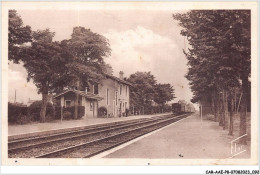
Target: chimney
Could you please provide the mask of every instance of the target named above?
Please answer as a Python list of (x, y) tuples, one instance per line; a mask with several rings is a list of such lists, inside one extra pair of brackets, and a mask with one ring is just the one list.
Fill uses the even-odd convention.
[(120, 71), (119, 74), (119, 78), (122, 79), (123, 79), (123, 75), (124, 75), (123, 71)]

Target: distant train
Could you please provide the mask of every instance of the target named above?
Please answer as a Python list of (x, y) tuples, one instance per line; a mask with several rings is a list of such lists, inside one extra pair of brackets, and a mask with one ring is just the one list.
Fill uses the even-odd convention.
[(180, 103), (173, 103), (172, 106), (172, 112), (176, 114), (185, 113), (190, 113), (195, 112), (195, 109), (193, 105), (192, 104)]

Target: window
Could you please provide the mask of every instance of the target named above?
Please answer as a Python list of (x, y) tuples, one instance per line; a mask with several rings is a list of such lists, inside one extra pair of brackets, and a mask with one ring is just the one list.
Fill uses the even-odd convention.
[(127, 86), (125, 86), (126, 88), (126, 97), (127, 95), (127, 90), (128, 90)]
[(71, 105), (71, 100), (65, 100), (65, 108), (72, 106)]
[(116, 104), (117, 106), (118, 96), (118, 92), (116, 90)]
[(91, 100), (90, 105), (90, 111), (93, 111), (93, 102)]
[(122, 93), (122, 85), (120, 85), (120, 96)]
[(107, 106), (109, 103), (109, 89), (107, 87)]
[(99, 93), (98, 90), (98, 84), (94, 84), (96, 85), (93, 85), (93, 90), (94, 88), (93, 92), (94, 90), (94, 94), (98, 94)]
[(89, 86), (85, 87), (85, 93), (86, 93), (90, 92), (90, 88), (88, 87)]

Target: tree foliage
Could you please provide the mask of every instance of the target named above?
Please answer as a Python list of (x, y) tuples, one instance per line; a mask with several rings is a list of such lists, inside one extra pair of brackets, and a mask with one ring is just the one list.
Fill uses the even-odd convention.
[(27, 78), (28, 82), (31, 78), (38, 89), (38, 93), (42, 93), (42, 106), (40, 115), (41, 117), (41, 122), (45, 122), (46, 109), (48, 100), (48, 95), (54, 92), (58, 89), (62, 88), (70, 81), (67, 76), (69, 71), (66, 66), (70, 61), (70, 57), (68, 57), (67, 50), (62, 47), (61, 43), (53, 41), (54, 33), (48, 29), (44, 30), (39, 30), (32, 33), (32, 41), (30, 46), (24, 46), (20, 55), (22, 61), (26, 69), (28, 74)]
[[(179, 24), (184, 28), (181, 32), (182, 35), (187, 37), (190, 47), (187, 51), (183, 51), (187, 58), (189, 68), (186, 77), (190, 82), (191, 88), (194, 94), (192, 102), (196, 102), (203, 99), (203, 97), (214, 94), (217, 97), (224, 93), (223, 100), (223, 108), (225, 111), (228, 107), (224, 107), (227, 103), (224, 104), (224, 98), (228, 93), (230, 99), (233, 98), (231, 92), (236, 88), (241, 87), (240, 81), (242, 81), (244, 99), (247, 99), (248, 83), (248, 77), (250, 76), (251, 68), (251, 42), (250, 38), (251, 33), (250, 14), (250, 10), (193, 10), (186, 13), (173, 15), (174, 19), (179, 21)], [(245, 122), (245, 115), (241, 113), (241, 123)], [(241, 107), (247, 105), (245, 101), (242, 100)], [(245, 129), (239, 129), (243, 130), (241, 134), (245, 132)], [(245, 111), (244, 107), (241, 111)]]
[(109, 43), (107, 39), (103, 36), (93, 32), (89, 29), (82, 27), (74, 27), (73, 32), (71, 36), (71, 39), (62, 41), (65, 47), (68, 48), (70, 57), (72, 58), (72, 63), (67, 65), (70, 71), (70, 75), (72, 80), (76, 80), (71, 84), (75, 84), (78, 80), (81, 83), (86, 84), (90, 81), (97, 83), (102, 79), (104, 74), (106, 70), (105, 67), (108, 68), (106, 63), (104, 62), (104, 58), (110, 55), (111, 51)]
[(168, 83), (169, 84), (160, 84), (160, 83), (155, 85), (155, 93), (154, 100), (158, 105), (159, 103), (162, 107), (164, 106), (166, 102), (173, 100), (175, 98), (174, 94), (174, 90), (172, 86)]
[(24, 44), (31, 41), (32, 38), (31, 33), (31, 27), (29, 26), (24, 26), (21, 17), (17, 14), (16, 10), (9, 10), (8, 29), (8, 60), (15, 62), (13, 63), (17, 63), (22, 59), (20, 58), (21, 46)]
[(190, 80), (192, 89), (195, 93), (195, 98), (197, 98), (205, 92), (214, 90), (227, 89), (232, 86), (238, 86), (238, 81), (243, 73), (249, 74), (250, 70), (250, 24), (248, 18), (250, 14), (248, 11), (222, 10), (196, 10), (183, 14), (179, 14), (173, 15), (174, 19), (179, 20), (180, 24), (183, 28), (181, 32), (182, 35), (186, 36), (191, 47), (185, 54), (188, 60), (189, 70), (186, 77)]
[(150, 73), (152, 72), (137, 72), (133, 74), (126, 80), (133, 84), (133, 87), (131, 87), (130, 92), (130, 103), (135, 106), (147, 106), (151, 104), (153, 99), (154, 99), (155, 89), (154, 89), (156, 82), (155, 77)]
[(31, 78), (39, 91), (40, 94), (47, 90), (47, 92), (54, 92), (58, 88), (64, 86), (64, 81), (68, 72), (65, 66), (69, 63), (70, 59), (67, 55), (67, 52), (62, 46), (59, 42), (53, 42), (54, 33), (47, 29), (45, 30), (40, 30), (33, 32), (32, 37), (33, 35), (33, 41), (31, 42), (31, 46), (25, 47), (22, 55), (21, 53), (24, 66), (28, 73), (28, 82)]
[(130, 76), (127, 80), (127, 81), (131, 82), (133, 86), (131, 87), (130, 92), (130, 106), (134, 106), (135, 108), (143, 110), (148, 112), (150, 113), (153, 111), (146, 111), (148, 110), (152, 110), (153, 101), (154, 102), (155, 102), (163, 107), (164, 104), (174, 98), (174, 91), (173, 87), (169, 84), (157, 84), (157, 82), (155, 78), (151, 73), (152, 72), (137, 72), (135, 73), (130, 75)]
[[(62, 41), (63, 45), (68, 49), (71, 60), (72, 59), (70, 64), (67, 64), (67, 67), (69, 70), (68, 76), (71, 81), (69, 86), (74, 87), (79, 90), (84, 90), (85, 87), (89, 86), (88, 82), (92, 83), (96, 83), (100, 82), (100, 80), (104, 78), (104, 74), (111, 70), (108, 66), (104, 61), (104, 58), (110, 55), (111, 51), (109, 43), (107, 39), (103, 36), (93, 32), (89, 29), (82, 27), (74, 27), (72, 32), (71, 39)], [(76, 94), (76, 98), (74, 118), (78, 118), (78, 94)]]
[[(32, 32), (30, 26), (24, 26), (21, 18), (15, 10), (9, 10), (9, 33), (8, 38), (9, 54), (8, 59), (17, 63), (22, 62), (28, 73), (27, 80), (32, 80), (38, 89), (38, 92), (42, 94), (41, 122), (45, 122), (46, 109), (49, 96), (49, 94), (61, 91), (66, 87), (73, 86), (80, 84), (86, 86), (88, 85), (88, 82), (99, 82), (103, 77), (103, 73), (111, 73), (111, 68), (104, 62), (103, 58), (109, 56), (111, 52), (108, 41), (104, 36), (94, 33), (89, 29), (82, 27), (74, 27), (71, 39), (60, 41), (62, 42), (53, 41), (54, 33), (48, 29), (35, 31)], [(77, 119), (77, 109), (75, 115)]]

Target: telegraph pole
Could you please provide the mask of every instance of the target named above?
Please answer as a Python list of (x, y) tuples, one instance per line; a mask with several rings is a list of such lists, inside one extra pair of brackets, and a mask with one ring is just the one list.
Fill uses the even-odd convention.
[(15, 91), (15, 96), (14, 103), (16, 103), (16, 88)]
[(199, 106), (200, 110), (200, 115), (201, 121), (202, 123), (202, 105), (200, 100), (199, 102), (200, 108)]

